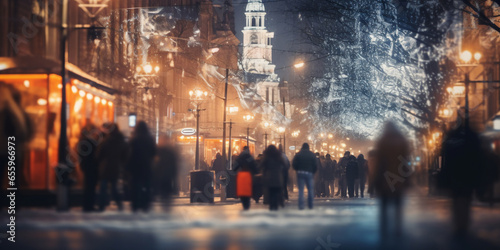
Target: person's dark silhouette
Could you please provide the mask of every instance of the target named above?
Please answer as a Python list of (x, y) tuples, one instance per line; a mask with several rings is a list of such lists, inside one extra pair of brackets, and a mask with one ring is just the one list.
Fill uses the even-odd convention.
[[(380, 201), (380, 228), (381, 238), (383, 242), (387, 241), (389, 235), (394, 235), (399, 240), (402, 232), (402, 197), (409, 184), (409, 181), (406, 176), (407, 164), (410, 154), (410, 149), (407, 139), (401, 133), (394, 123), (388, 122), (385, 126), (382, 134), (376, 144), (377, 155), (375, 158), (374, 172), (370, 181), (373, 185), (374, 190)], [(394, 208), (395, 212), (390, 212), (390, 207)], [(393, 227), (389, 226), (394, 223)], [(392, 215), (390, 219), (389, 214)]]
[(108, 197), (108, 184), (111, 189), (111, 194), (117, 205), (119, 210), (123, 209), (121, 194), (118, 192), (117, 185), (123, 169), (123, 166), (127, 160), (128, 146), (123, 135), (116, 124), (111, 123), (107, 123), (103, 125), (106, 135), (103, 142), (99, 145), (96, 157), (99, 165), (100, 195), (99, 202), (99, 210), (103, 211), (106, 205)]
[(336, 196), (341, 195), (341, 198), (346, 198), (347, 196), (347, 186), (346, 173), (347, 165), (349, 162), (350, 151), (346, 151), (344, 154), (344, 157), (340, 159), (338, 164), (337, 167), (339, 179), (339, 190), (336, 195)]
[[(249, 174), (251, 179), (249, 184), (248, 182), (248, 186), (244, 187), (239, 183), (237, 183), (237, 188), (242, 188), (248, 190), (254, 190), (252, 185), (253, 181), (253, 176), (258, 173), (257, 164), (253, 157), (251, 155), (248, 146), (245, 146), (239, 156), (236, 158), (235, 163), (233, 170), (239, 174), (237, 175)], [(248, 210), (250, 207), (250, 203), (251, 195), (241, 195), (240, 197), (244, 210)], [(239, 180), (244, 181), (243, 178)]]
[(141, 121), (136, 124), (133, 136), (130, 142), (130, 157), (128, 167), (127, 167), (131, 177), (131, 193), (132, 209), (134, 212), (140, 209), (148, 212), (151, 199), (151, 191), (152, 165), (153, 159), (156, 153), (156, 147), (154, 139), (151, 135), (145, 122)]
[(355, 192), (354, 188), (355, 186), (355, 182), (358, 177), (358, 165), (355, 156), (351, 155), (352, 156), (349, 156), (347, 165), (346, 170), (346, 178), (349, 197), (350, 198), (355, 198), (354, 194)]
[(165, 211), (167, 209), (172, 197), (178, 189), (177, 184), (177, 177), (179, 165), (179, 155), (178, 151), (173, 143), (170, 138), (166, 136), (162, 136), (159, 140), (159, 144), (157, 150), (157, 158), (155, 162), (154, 169), (154, 187), (156, 192), (162, 200)]
[(79, 140), (76, 147), (76, 151), (79, 157), (80, 167), (84, 175), (83, 200), (83, 211), (86, 212), (94, 211), (94, 209), (96, 198), (96, 188), (98, 181), (98, 163), (96, 158), (96, 154), (99, 142), (101, 141), (102, 135), (100, 131), (96, 126), (89, 122), (82, 128)]
[(442, 168), (439, 177), (439, 182), (441, 186), (449, 190), (452, 198), (452, 210), (455, 236), (462, 239), (467, 235), (467, 231), (470, 223), (470, 209), (473, 190), (481, 185), (482, 179), (481, 177), (484, 172), (486, 164), (485, 159), (485, 155), (482, 151), (480, 137), (473, 131), (465, 126), (461, 126), (448, 133), (443, 142), (442, 153)]
[(280, 196), (282, 196), (282, 190), (284, 186), (283, 168), (285, 168), (285, 164), (282, 156), (278, 149), (274, 145), (270, 145), (264, 152), (264, 157), (262, 163), (263, 174), (263, 178), (264, 184), (268, 191), (269, 197), (269, 202), (270, 210), (278, 210), (279, 200), (280, 202)]
[(367, 160), (364, 159), (364, 155), (363, 154), (359, 154), (357, 159), (358, 167), (358, 173), (359, 185), (356, 189), (356, 196), (358, 195), (358, 191), (357, 188), (359, 188), (359, 194), (361, 198), (364, 198), (364, 195), (365, 187), (368, 175), (368, 165)]
[(309, 145), (306, 143), (304, 143), (301, 149), (295, 156), (292, 161), (292, 165), (293, 169), (297, 172), (297, 182), (299, 194), (298, 206), (300, 210), (304, 209), (304, 186), (306, 186), (308, 190), (308, 198), (307, 200), (309, 209), (313, 209), (314, 191), (314, 175), (317, 171), (318, 168), (317, 161), (315, 154), (309, 150)]

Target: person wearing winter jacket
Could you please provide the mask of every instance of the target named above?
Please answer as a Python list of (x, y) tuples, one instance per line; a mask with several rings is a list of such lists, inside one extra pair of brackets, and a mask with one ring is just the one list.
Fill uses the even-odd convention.
[(308, 192), (308, 205), (309, 209), (313, 209), (314, 189), (314, 175), (317, 171), (318, 167), (317, 163), (318, 161), (314, 153), (309, 150), (309, 145), (306, 143), (304, 143), (301, 149), (295, 156), (292, 161), (292, 165), (294, 169), (297, 173), (297, 181), (299, 192), (299, 209), (304, 209), (304, 186), (307, 186)]

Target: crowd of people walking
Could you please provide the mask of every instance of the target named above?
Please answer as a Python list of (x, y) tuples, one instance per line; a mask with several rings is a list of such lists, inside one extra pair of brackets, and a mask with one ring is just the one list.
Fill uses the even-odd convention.
[[(175, 148), (162, 140), (158, 148), (145, 122), (140, 121), (136, 126), (131, 138), (128, 142), (115, 123), (106, 123), (100, 128), (89, 122), (81, 131), (81, 135), (76, 147), (81, 169), (84, 175), (83, 211), (87, 212), (104, 210), (111, 200), (115, 200), (118, 210), (123, 210), (122, 195), (126, 195), (130, 198), (132, 210), (136, 212), (141, 210), (147, 212), (150, 208), (153, 195), (153, 191), (166, 200), (174, 191), (178, 161)], [(99, 194), (95, 193), (98, 185)], [(111, 199), (108, 196), (111, 191)]]

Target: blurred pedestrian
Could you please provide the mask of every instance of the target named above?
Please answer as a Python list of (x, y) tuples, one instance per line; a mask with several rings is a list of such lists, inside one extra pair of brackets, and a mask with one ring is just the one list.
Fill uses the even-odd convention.
[(130, 142), (130, 160), (127, 168), (131, 177), (131, 194), (132, 210), (135, 212), (140, 209), (146, 212), (149, 210), (151, 199), (151, 189), (152, 167), (153, 159), (156, 153), (156, 147), (154, 139), (150, 133), (146, 124), (144, 121), (139, 121), (136, 126)]
[(254, 159), (251, 155), (248, 146), (244, 146), (243, 150), (240, 154), (236, 159), (233, 169), (237, 174), (236, 178), (237, 196), (240, 197), (244, 211), (250, 209), (250, 200), (252, 196), (253, 186), (253, 176), (257, 174), (258, 172), (256, 161)]
[(99, 172), (98, 163), (96, 157), (99, 141), (100, 143), (103, 136), (99, 128), (89, 121), (87, 121), (86, 125), (82, 128), (79, 140), (76, 147), (76, 151), (79, 157), (80, 167), (84, 175), (83, 192), (83, 212), (90, 212), (95, 210), (96, 194), (96, 188), (99, 178)]
[(256, 161), (257, 169), (257, 174), (253, 176), (255, 177), (253, 179), (252, 198), (256, 201), (254, 202), (259, 203), (260, 198), (264, 195), (263, 179), (262, 174), (261, 164), (263, 159), (263, 154), (259, 154), (255, 160)]
[(376, 196), (374, 189), (374, 187), (373, 182), (370, 181), (374, 179), (371, 177), (373, 174), (373, 170), (375, 169), (376, 161), (376, 154), (377, 156), (376, 150), (373, 149), (368, 152), (367, 167), (368, 165), (368, 192), (372, 198)]
[(304, 185), (306, 185), (308, 190), (308, 205), (309, 209), (313, 209), (314, 189), (314, 175), (317, 171), (318, 167), (317, 164), (317, 160), (315, 154), (310, 151), (308, 143), (304, 143), (301, 149), (295, 156), (292, 161), (292, 166), (297, 173), (297, 181), (299, 193), (299, 209), (304, 209)]
[(322, 180), (323, 169), (323, 165), (321, 161), (319, 152), (316, 152), (315, 154), (317, 165), (317, 171), (314, 176), (314, 184), (315, 196), (317, 197), (321, 197), (324, 191), (324, 186)]
[(344, 157), (340, 159), (338, 164), (339, 178), (339, 182), (340, 192), (341, 198), (346, 198), (347, 196), (347, 188), (346, 171), (348, 163), (349, 163), (350, 153), (351, 152), (347, 151), (344, 153)]
[(155, 162), (153, 171), (154, 173), (154, 187), (156, 192), (159, 196), (162, 201), (164, 209), (167, 210), (171, 200), (171, 198), (178, 190), (177, 180), (178, 170), (180, 162), (179, 157), (179, 153), (174, 143), (170, 137), (166, 136), (162, 136), (159, 138), (159, 142), (157, 150), (157, 157)]
[(99, 180), (100, 184), (99, 203), (99, 211), (103, 211), (105, 208), (108, 201), (108, 185), (111, 190), (111, 194), (116, 203), (119, 211), (123, 210), (122, 199), (117, 187), (118, 181), (122, 174), (123, 166), (127, 160), (128, 150), (128, 146), (123, 135), (116, 124), (112, 123), (105, 123), (103, 127), (105, 135), (103, 142), (99, 145), (96, 156), (99, 167)]
[(282, 196), (282, 190), (284, 187), (284, 179), (283, 172), (285, 167), (285, 163), (282, 156), (280, 152), (274, 145), (270, 145), (264, 152), (264, 157), (262, 163), (263, 174), (263, 178), (264, 184), (268, 191), (269, 199), (269, 206), (271, 211), (278, 210), (280, 200), (280, 196)]
[(284, 182), (284, 186), (282, 190), (283, 192), (282, 199), (280, 200), (280, 204), (283, 208), (284, 206), (284, 201), (289, 199), (288, 194), (288, 189), (287, 189), (289, 177), (288, 174), (290, 167), (290, 162), (285, 152), (284, 152), (282, 144), (279, 144), (279, 150), (282, 156), (283, 160), (285, 164), (285, 168), (283, 170)]
[[(395, 124), (391, 122), (387, 122), (384, 127), (383, 132), (376, 144), (377, 154), (375, 158), (376, 160), (373, 172), (370, 182), (373, 183), (374, 190), (377, 196), (380, 200), (380, 231), (382, 240), (386, 241), (389, 235), (395, 235), (398, 239), (402, 231), (402, 197), (409, 184), (409, 180), (406, 179), (409, 169), (406, 165), (410, 155), (410, 148), (407, 140), (398, 129)], [(390, 212), (391, 207), (396, 211)], [(393, 227), (389, 224), (395, 224)], [(392, 218), (388, 218), (390, 214)], [(389, 228), (393, 228), (390, 232)]]
[(368, 164), (366, 160), (364, 159), (364, 155), (360, 154), (357, 159), (358, 171), (358, 184), (356, 188), (355, 186), (355, 196), (358, 197), (358, 193), (362, 199), (363, 197), (364, 199), (364, 192), (367, 178), (368, 174)]
[(458, 239), (464, 239), (467, 235), (470, 222), (470, 210), (473, 192), (476, 188), (481, 187), (486, 180), (488, 164), (486, 155), (483, 151), (478, 134), (473, 131), (468, 127), (462, 125), (448, 133), (443, 142), (442, 153), (443, 158), (441, 171), (439, 175), (439, 184), (450, 191), (452, 201), (452, 205), (454, 232), (454, 236)]
[(349, 197), (350, 198), (354, 198), (355, 196), (354, 188), (356, 179), (358, 179), (358, 166), (356, 158), (354, 155), (350, 155), (348, 159), (349, 160), (347, 164), (346, 171), (346, 178)]
[(325, 195), (328, 197), (333, 197), (334, 193), (334, 181), (335, 179), (334, 174), (334, 170), (336, 162), (332, 161), (331, 156), (330, 154), (326, 154), (324, 168), (325, 169), (323, 179), (324, 179), (325, 191)]
[(212, 169), (215, 173), (216, 177), (216, 183), (219, 184), (215, 186), (217, 187), (215, 188), (220, 189), (221, 180), (220, 182), (220, 180), (222, 176), (225, 176), (226, 168), (222, 157), (220, 153), (217, 153), (212, 165)]

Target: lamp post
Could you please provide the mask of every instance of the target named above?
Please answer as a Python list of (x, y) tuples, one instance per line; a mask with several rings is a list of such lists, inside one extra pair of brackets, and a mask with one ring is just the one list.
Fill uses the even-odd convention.
[(250, 129), (249, 127), (250, 123), (254, 118), (254, 116), (250, 115), (244, 115), (243, 118), (247, 123), (247, 134), (246, 138), (247, 142), (247, 146), (249, 146), (249, 129)]
[(294, 139), (294, 154), (296, 154), (296, 140), (300, 133), (300, 130), (296, 130), (298, 131), (291, 132), (293, 133), (291, 134)]
[(265, 130), (264, 137), (265, 137), (264, 140), (265, 147), (263, 148), (266, 149), (267, 147), (267, 143), (268, 139), (267, 138), (269, 137), (266, 137), (270, 134), (267, 133), (267, 129), (269, 128), (270, 124), (268, 122), (264, 122), (264, 124), (263, 125), (266, 131)]
[(280, 145), (281, 143), (283, 147), (286, 146), (282, 144), (282, 138), (283, 140), (285, 139), (284, 135), (285, 129), (284, 127), (280, 127), (279, 126), (278, 131), (280, 134)]
[(197, 90), (193, 90), (189, 91), (189, 95), (192, 100), (196, 103), (196, 110), (189, 109), (189, 111), (193, 111), (196, 112), (196, 134), (195, 165), (195, 170), (199, 170), (199, 125), (200, 111), (203, 111), (207, 109), (201, 109), (199, 108), (202, 101), (207, 97), (208, 93), (207, 91), (204, 91), (196, 89)]
[[(461, 69), (462, 67), (464, 72), (465, 95), (465, 127), (468, 128), (469, 126), (470, 121), (469, 104), (469, 93), (470, 77), (469, 75), (472, 70), (478, 65), (476, 64), (471, 64), (472, 54), (470, 51), (466, 50), (460, 54), (460, 58), (463, 63), (458, 65)], [(477, 64), (482, 57), (481, 53), (477, 52), (474, 54), (474, 58), (476, 61)]]

